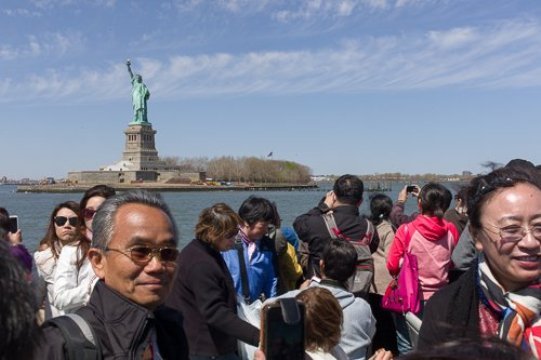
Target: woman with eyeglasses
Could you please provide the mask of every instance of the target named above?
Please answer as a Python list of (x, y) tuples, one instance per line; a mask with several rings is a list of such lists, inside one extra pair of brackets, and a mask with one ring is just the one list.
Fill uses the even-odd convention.
[(58, 261), (62, 248), (68, 244), (79, 241), (81, 237), (81, 218), (79, 214), (79, 204), (73, 201), (67, 201), (56, 206), (51, 214), (47, 231), (45, 236), (41, 241), (39, 245), (39, 250), (34, 253), (34, 257), (36, 264), (39, 276), (44, 282), (46, 287), (45, 306), (45, 319), (65, 314), (64, 312), (53, 305), (54, 297), (54, 279)]
[(104, 201), (115, 194), (115, 190), (109, 186), (103, 185), (97, 185), (87, 190), (84, 194), (80, 202), (81, 216), (84, 222), (81, 225), (81, 236), (79, 240), (66, 245), (62, 249), (58, 260), (54, 278), (53, 297), (53, 304), (56, 308), (65, 312), (73, 312), (87, 303), (94, 286), (97, 281), (97, 277), (92, 268), (87, 255), (92, 237), (92, 224), (95, 213)]
[(234, 245), (241, 219), (229, 206), (223, 203), (218, 203), (202, 211), (195, 229), (195, 238), (180, 253), (177, 260), (177, 274), (175, 282), (167, 301), (167, 305), (181, 311), (184, 316), (184, 328), (188, 341), (191, 360), (234, 360), (239, 359), (237, 355), (237, 339), (257, 347), (259, 340), (259, 330), (250, 324), (240, 319), (236, 313), (237, 306), (236, 293), (230, 273), (220, 252), (231, 249)]
[(474, 338), (497, 337), (529, 351), (538, 359), (541, 355), (541, 206), (541, 176), (537, 170), (502, 168), (473, 179), (468, 189), (468, 210), (470, 222), (470, 230), (479, 254), (471, 268), (455, 282), (435, 294), (427, 304), (418, 344), (420, 349), (435, 347), (441, 342), (462, 338)]

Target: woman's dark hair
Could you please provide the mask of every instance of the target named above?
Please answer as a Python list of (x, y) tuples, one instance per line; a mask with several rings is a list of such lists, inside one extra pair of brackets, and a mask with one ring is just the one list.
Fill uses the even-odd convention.
[(5, 208), (1, 207), (0, 208), (0, 240), (2, 240), (10, 230), (10, 227), (9, 214)]
[(388, 220), (392, 209), (393, 204), (392, 199), (388, 196), (384, 194), (374, 194), (370, 199), (370, 208), (371, 214), (370, 218), (374, 225), (378, 225), (384, 220)]
[(35, 347), (40, 336), (37, 324), (35, 320), (35, 312), (36, 308), (33, 300), (34, 296), (31, 288), (28, 283), (23, 270), (18, 261), (11, 255), (8, 243), (0, 241), (0, 286), (2, 293), (0, 297), (0, 327), (1, 331), (0, 342), (0, 360), (9, 359), (32, 359)]
[(448, 209), (451, 203), (452, 199), (452, 193), (444, 186), (438, 183), (430, 182), (423, 186), (421, 190), (419, 195), (421, 206), (421, 210), (424, 215), (436, 216), (440, 219), (442, 219), (446, 210)]
[(109, 186), (105, 185), (97, 185), (86, 190), (80, 202), (80, 209), (82, 210), (86, 208), (87, 203), (90, 198), (97, 196), (102, 197), (106, 199), (115, 195), (116, 193), (115, 189)]
[[(97, 185), (86, 190), (80, 202), (80, 210), (82, 211), (85, 209), (88, 202), (91, 198), (98, 196), (107, 199), (115, 195), (116, 193), (115, 189), (109, 186), (105, 185)], [(84, 236), (85, 232), (86, 231), (82, 230), (83, 235), (81, 240), (78, 245), (78, 249), (77, 254), (81, 254), (81, 258), (78, 258), (77, 263), (78, 270), (82, 266), (85, 259), (88, 251), (91, 245), (91, 241)], [(86, 225), (84, 221), (80, 223), (84, 229)]]
[(251, 226), (260, 221), (264, 222), (268, 222), (272, 225), (276, 217), (272, 203), (268, 200), (264, 198), (252, 195), (245, 200), (241, 205), (239, 209), (238, 213), (242, 220)]
[(541, 190), (541, 176), (537, 170), (529, 170), (526, 168), (508, 167), (504, 167), (495, 170), (486, 175), (482, 175), (472, 179), (467, 191), (468, 214), (471, 228), (475, 230), (481, 229), (481, 213), (483, 205), (495, 194), (496, 190), (512, 187), (519, 183), (527, 183), (533, 185)]
[(305, 348), (308, 350), (314, 350), (320, 347), (324, 352), (328, 352), (339, 343), (341, 336), (341, 329), (343, 318), (342, 309), (336, 299), (329, 290), (321, 287), (311, 287), (297, 294), (296, 299), (301, 301), (305, 306)]
[(200, 240), (213, 245), (217, 240), (231, 237), (234, 233), (238, 232), (238, 226), (242, 221), (238, 215), (225, 203), (217, 203), (210, 207), (205, 209), (200, 213), (198, 221), (195, 227), (195, 237)]
[(42, 245), (47, 245), (50, 249), (55, 259), (59, 258), (58, 245), (56, 244), (59, 240), (56, 234), (54, 219), (56, 215), (62, 208), (66, 208), (71, 210), (78, 216), (79, 223), (77, 231), (81, 234), (81, 225), (83, 222), (80, 212), (79, 204), (73, 201), (67, 201), (57, 205), (53, 210), (50, 216), (48, 228), (46, 234), (39, 244), (41, 248)]
[(414, 351), (399, 357), (400, 360), (534, 360), (533, 356), (520, 348), (499, 338), (492, 337), (483, 339), (475, 338), (451, 340), (428, 349)]

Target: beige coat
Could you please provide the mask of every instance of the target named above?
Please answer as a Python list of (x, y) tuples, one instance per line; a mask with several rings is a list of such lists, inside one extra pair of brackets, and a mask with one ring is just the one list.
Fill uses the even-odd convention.
[(384, 219), (376, 228), (380, 241), (376, 252), (372, 254), (374, 261), (374, 280), (371, 288), (371, 292), (383, 295), (392, 278), (387, 269), (386, 264), (388, 252), (394, 239), (394, 231), (390, 222)]

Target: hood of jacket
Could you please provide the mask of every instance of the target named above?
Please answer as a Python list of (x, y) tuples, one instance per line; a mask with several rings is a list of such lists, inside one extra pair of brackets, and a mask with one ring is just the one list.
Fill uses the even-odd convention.
[[(440, 219), (434, 216), (432, 217), (424, 215), (420, 215), (411, 223), (410, 223), (415, 230), (419, 231), (424, 238), (430, 241), (436, 241), (440, 239), (449, 231), (448, 224), (444, 219)], [(413, 235), (413, 230), (409, 232)]]

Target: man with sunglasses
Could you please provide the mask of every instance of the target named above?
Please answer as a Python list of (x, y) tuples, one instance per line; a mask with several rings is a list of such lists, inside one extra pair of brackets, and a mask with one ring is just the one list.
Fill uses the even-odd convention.
[[(89, 326), (99, 352), (98, 358), (155, 359), (188, 359), (188, 350), (185, 335), (182, 328), (182, 317), (180, 313), (162, 305), (169, 292), (176, 266), (178, 234), (177, 229), (170, 211), (159, 195), (143, 191), (129, 191), (108, 199), (100, 207), (93, 220), (93, 233), (92, 246), (87, 255), (99, 280), (94, 289), (88, 304), (76, 312)], [(36, 358), (49, 359), (70, 359), (66, 338), (59, 327), (54, 323), (49, 322), (44, 325), (44, 335)]]

